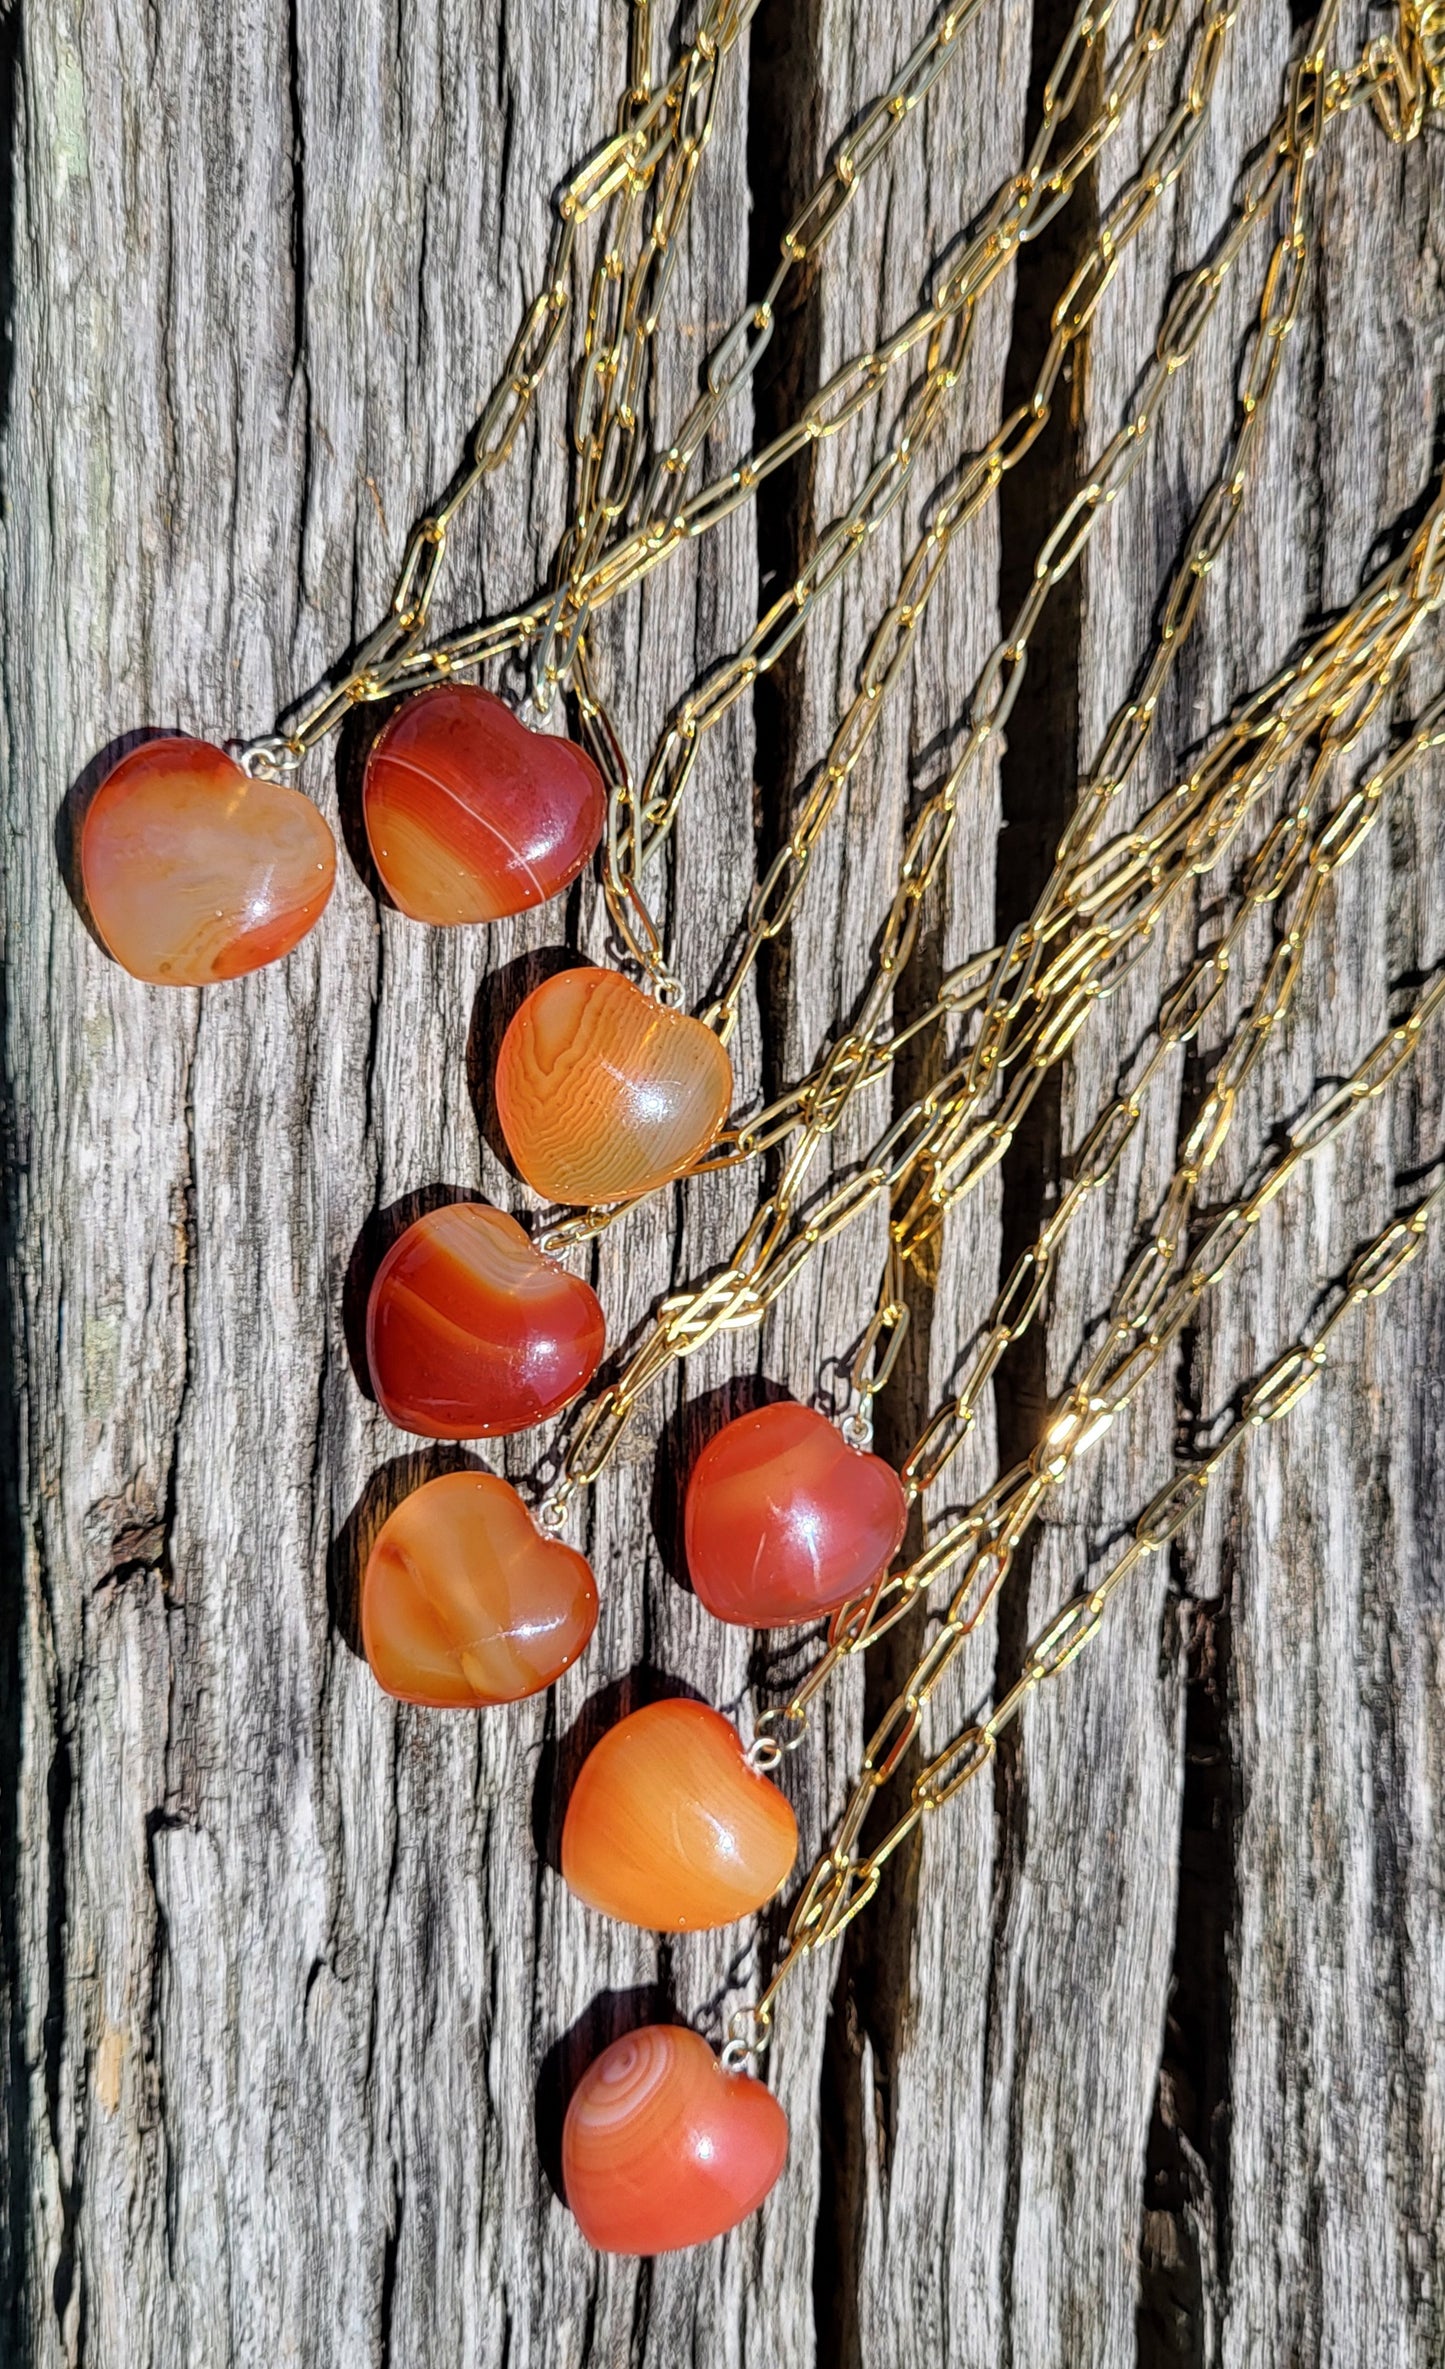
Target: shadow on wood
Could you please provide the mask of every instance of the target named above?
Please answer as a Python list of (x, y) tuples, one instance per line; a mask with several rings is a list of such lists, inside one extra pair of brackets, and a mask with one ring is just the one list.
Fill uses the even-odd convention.
[(375, 866), (364, 818), (364, 782), (367, 759), (378, 736), (402, 702), (396, 699), (360, 705), (346, 718), (338, 737), (335, 765), (339, 828), (356, 874), (378, 905), (397, 910)]

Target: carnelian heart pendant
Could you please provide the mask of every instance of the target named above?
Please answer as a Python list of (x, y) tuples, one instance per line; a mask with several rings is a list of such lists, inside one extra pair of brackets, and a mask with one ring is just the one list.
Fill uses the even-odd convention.
[(557, 974), (532, 991), (517, 1010), (504, 1036), (494, 1079), (498, 1112), (508, 1146), (524, 1179), (548, 1201), (594, 1206), (647, 1191), (681, 1173), (708, 1146), (732, 1099), (732, 1063), (716, 1035), (695, 1019), (652, 1001), (627, 979), (607, 969), (579, 968)]
[(816, 1411), (792, 1402), (777, 1402), (734, 1419), (705, 1446), (690, 1475), (685, 1503), (685, 1543), (689, 1573), (699, 1599), (718, 1618), (739, 1625), (770, 1628), (808, 1621), (870, 1585), (888, 1565), (906, 1530), (909, 1506), (900, 1478), (883, 1459), (848, 1446), (836, 1426)]
[(496, 1476), (468, 1471), (429, 1480), (405, 1498), (382, 1527), (369, 1558), (362, 1585), (361, 1616), (366, 1656), (379, 1685), (399, 1699), (439, 1708), (474, 1708), (517, 1700), (551, 1685), (580, 1655), (596, 1626), (597, 1596), (591, 1567), (576, 1550), (542, 1535), (515, 1489)]
[(581, 1900), (620, 1921), (656, 1931), (698, 1930), (724, 1925), (752, 1913), (775, 1893), (793, 1866), (797, 1848), (797, 1820), (777, 1786), (749, 1766), (735, 1728), (714, 1710), (691, 1699), (676, 1699), (650, 1705), (626, 1717), (604, 1735), (583, 1764), (568, 1804), (561, 1845), (563, 1879)]
[(749, 2074), (726, 2072), (700, 2035), (685, 2028), (653, 2025), (626, 2035), (607, 2048), (586, 2070), (567, 2108), (562, 2141), (563, 2178), (568, 2203), (587, 2242), (600, 2251), (647, 2257), (705, 2242), (734, 2227), (761, 2204), (782, 2171), (790, 2139), (786, 2113), (771, 2092)]
[(591, 1379), (606, 1343), (603, 1311), (590, 1286), (535, 1250), (516, 1221), (484, 1203), (456, 1203), (419, 1217), (393, 1244), (378, 1268), (367, 1304), (367, 1358), (379, 1404), (397, 1427), (432, 1437), (460, 1440), (512, 1433), (541, 1422), (571, 1400)]
[(424, 690), (406, 702), (388, 722), (368, 755), (363, 793), (365, 827), (376, 868), (395, 905), (410, 917), (435, 925), (486, 922), (531, 908), (558, 894), (579, 874), (601, 837), (607, 805), (601, 775), (574, 741), (530, 730), (502, 700), (476, 686), (455, 683)]
[(134, 977), (156, 984), (203, 985), (248, 973), (289, 953), (314, 925), (332, 892), (336, 858), (332, 831), (307, 797), (286, 783), (247, 775), (224, 749), (178, 734), (149, 740), (132, 750), (105, 776), (87, 810), (80, 836), (81, 873), (89, 910), (106, 948)]

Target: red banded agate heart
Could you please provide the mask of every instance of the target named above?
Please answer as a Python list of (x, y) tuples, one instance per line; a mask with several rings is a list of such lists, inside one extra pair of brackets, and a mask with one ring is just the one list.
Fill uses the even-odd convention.
[(411, 918), (437, 925), (486, 922), (533, 907), (560, 893), (580, 872), (600, 839), (607, 807), (601, 777), (588, 755), (569, 739), (530, 730), (502, 700), (476, 686), (458, 683), (426, 689), (407, 701), (388, 722), (369, 753), (362, 801), (367, 835), (379, 875), (396, 906)]
[(568, 2106), (562, 2140), (563, 2177), (568, 2203), (587, 2242), (600, 2251), (646, 2257), (706, 2242), (735, 2226), (761, 2204), (784, 2168), (789, 2138), (787, 2114), (763, 2084), (747, 2074), (726, 2072), (700, 2035), (684, 2028), (649, 2025), (614, 2042), (589, 2066)]
[(597, 1594), (590, 1566), (576, 1550), (542, 1535), (515, 1489), (496, 1476), (469, 1471), (429, 1480), (405, 1498), (382, 1528), (369, 1557), (362, 1584), (361, 1621), (367, 1659), (380, 1686), (399, 1699), (438, 1708), (474, 1708), (518, 1700), (551, 1685), (580, 1655), (596, 1626)]
[(658, 1005), (618, 973), (598, 968), (578, 968), (557, 974), (532, 991), (515, 1013), (503, 1040), (494, 1081), (498, 1112), (508, 1146), (524, 1179), (548, 1201), (594, 1206), (644, 1192), (679, 1174), (707, 1147), (725, 1116), (732, 1096), (732, 1069), (726, 1050), (712, 1031), (684, 1013)]
[(582, 1767), (568, 1805), (561, 1845), (563, 1878), (576, 1896), (618, 1920), (661, 1932), (714, 1928), (750, 1914), (772, 1897), (796, 1860), (797, 1828), (793, 1810), (775, 1784), (749, 1766), (735, 1728), (716, 1711), (689, 1698), (656, 1702), (624, 1718), (601, 1738)]
[(80, 836), (81, 874), (91, 916), (108, 951), (136, 978), (155, 984), (204, 985), (246, 974), (289, 953), (314, 925), (330, 897), (335, 875), (335, 845), (328, 825), (308, 799), (288, 783), (249, 777), (224, 749), (186, 736), (165, 736), (144, 742), (120, 761), (103, 780), (86, 813)]
[(392, 1245), (377, 1271), (367, 1306), (367, 1357), (379, 1404), (397, 1427), (428, 1436), (456, 1440), (510, 1434), (541, 1422), (571, 1400), (588, 1383), (603, 1353), (606, 1320), (590, 1286), (535, 1250), (516, 1221), (484, 1203), (456, 1203), (419, 1217)]
[(871, 1584), (888, 1565), (906, 1530), (909, 1506), (900, 1479), (883, 1459), (848, 1446), (837, 1427), (814, 1409), (781, 1401), (733, 1419), (702, 1451), (689, 1478), (685, 1508), (685, 1547), (690, 1578), (701, 1601), (717, 1618), (743, 1626), (774, 1627), (809, 1621)]

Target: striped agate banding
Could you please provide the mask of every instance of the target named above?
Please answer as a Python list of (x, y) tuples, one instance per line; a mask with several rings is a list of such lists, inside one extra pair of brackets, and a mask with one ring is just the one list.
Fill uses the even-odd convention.
[(718, 1037), (695, 1018), (656, 1003), (620, 974), (592, 966), (558, 973), (528, 994), (509, 1024), (499, 1055), (495, 1083), (498, 1113), (509, 1148), (523, 1177), (545, 1200), (591, 1207), (650, 1190), (684, 1171), (709, 1145), (727, 1113), (733, 1090), (732, 1064)]
[(333, 892), (336, 846), (325, 819), (300, 791), (286, 783), (247, 774), (225, 750), (194, 738), (156, 736), (133, 749), (103, 778), (86, 812), (80, 832), (81, 875), (90, 915), (107, 949), (131, 975), (155, 985), (208, 985), (243, 975), (287, 955), (313, 927)]
[(459, 1440), (508, 1435), (540, 1423), (571, 1401), (591, 1380), (605, 1347), (605, 1318), (592, 1287), (537, 1251), (516, 1220), (482, 1202), (453, 1202), (420, 1216), (392, 1244), (373, 1279), (367, 1307), (367, 1360), (378, 1403), (397, 1427), (430, 1437)]
[(529, 729), (504, 701), (475, 684), (434, 685), (405, 701), (383, 728), (367, 757), (362, 806), (368, 841), (379, 876), (394, 904), (408, 917), (437, 927), (490, 922), (537, 906), (562, 892), (584, 867), (600, 839), (606, 816), (605, 786), (589, 755), (569, 738)]

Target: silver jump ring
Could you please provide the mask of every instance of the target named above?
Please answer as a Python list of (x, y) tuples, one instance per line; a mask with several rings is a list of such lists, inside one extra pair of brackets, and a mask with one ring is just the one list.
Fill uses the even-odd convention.
[(265, 736), (242, 746), (235, 760), (248, 778), (276, 779), (291, 775), (300, 770), (301, 752), (283, 736)]
[(859, 1450), (868, 1450), (872, 1446), (874, 1431), (871, 1415), (866, 1402), (861, 1406), (851, 1409), (841, 1418), (839, 1428), (847, 1444)]

